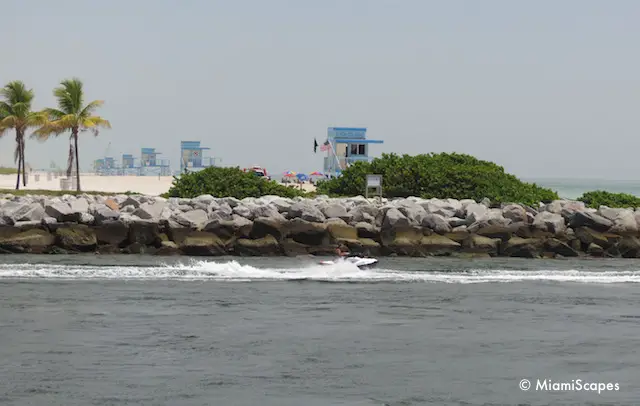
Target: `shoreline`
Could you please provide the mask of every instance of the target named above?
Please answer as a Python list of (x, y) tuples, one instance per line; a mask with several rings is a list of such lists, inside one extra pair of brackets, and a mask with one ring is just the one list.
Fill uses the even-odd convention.
[[(171, 188), (174, 177), (170, 176), (106, 176), (87, 173), (81, 173), (80, 178), (81, 186), (83, 190), (87, 191), (105, 193), (103, 194), (132, 192), (148, 196), (159, 196), (165, 193)], [(20, 190), (25, 192), (32, 191), (36, 192), (45, 190), (56, 191), (63, 191), (61, 184), (61, 179), (66, 179), (66, 173), (62, 175), (38, 171), (27, 174), (27, 187), (23, 187), (21, 182)], [(11, 190), (15, 189), (16, 179), (15, 173), (10, 175), (0, 175), (0, 190)], [(309, 183), (297, 184), (289, 184), (278, 182), (277, 183), (303, 189), (304, 191), (309, 192), (315, 191), (315, 186)], [(70, 192), (76, 192), (73, 188)]]
[(640, 258), (640, 212), (629, 209), (586, 208), (582, 202), (559, 200), (535, 208), (516, 204), (505, 204), (493, 209), (488, 201), (407, 198), (401, 199), (329, 198), (325, 196), (289, 199), (272, 196), (239, 200), (234, 198), (215, 198), (209, 195), (188, 199), (130, 195), (65, 195), (60, 197), (0, 195), (0, 253), (58, 254), (81, 253), (211, 256), (293, 256), (304, 255), (333, 256), (336, 247), (342, 246), (352, 254), (370, 256), (447, 256), (467, 258), (507, 257), (536, 258), (593, 257), (616, 258)]

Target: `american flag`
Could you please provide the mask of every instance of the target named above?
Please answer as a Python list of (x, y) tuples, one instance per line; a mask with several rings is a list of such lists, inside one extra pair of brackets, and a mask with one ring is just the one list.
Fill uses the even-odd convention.
[(327, 140), (320, 146), (320, 150), (323, 151), (327, 151), (331, 149), (330, 144), (328, 140)]

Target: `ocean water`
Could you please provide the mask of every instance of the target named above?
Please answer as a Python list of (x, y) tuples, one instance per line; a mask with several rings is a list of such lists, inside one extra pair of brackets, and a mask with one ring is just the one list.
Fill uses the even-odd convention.
[(549, 188), (556, 191), (561, 198), (571, 199), (575, 199), (579, 197), (585, 192), (597, 190), (603, 190), (615, 193), (627, 193), (640, 197), (640, 180), (613, 180), (591, 179), (564, 179), (558, 178), (556, 179), (522, 179), (528, 182), (533, 182), (540, 186)]
[(360, 270), (348, 263), (320, 267), (313, 258), (192, 259), (133, 256), (15, 256), (0, 256), (0, 403), (4, 405), (353, 405), (637, 405), (640, 398), (638, 339), (640, 332), (640, 262), (633, 260), (534, 260), (502, 259), (482, 260), (383, 258), (376, 270)]

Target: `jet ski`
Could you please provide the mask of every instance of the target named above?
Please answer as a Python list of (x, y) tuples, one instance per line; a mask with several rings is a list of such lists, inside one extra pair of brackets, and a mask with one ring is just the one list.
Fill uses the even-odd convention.
[(320, 265), (334, 265), (338, 264), (341, 260), (347, 262), (353, 263), (355, 265), (360, 269), (370, 269), (376, 266), (378, 262), (378, 260), (374, 258), (365, 258), (354, 256), (346, 257), (337, 261), (332, 260), (320, 261)]

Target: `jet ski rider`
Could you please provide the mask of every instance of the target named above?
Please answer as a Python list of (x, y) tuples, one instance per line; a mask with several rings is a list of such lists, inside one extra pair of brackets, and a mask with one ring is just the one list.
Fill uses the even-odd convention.
[(347, 257), (351, 254), (346, 250), (346, 247), (342, 246), (338, 246), (335, 251), (338, 257), (343, 258)]

